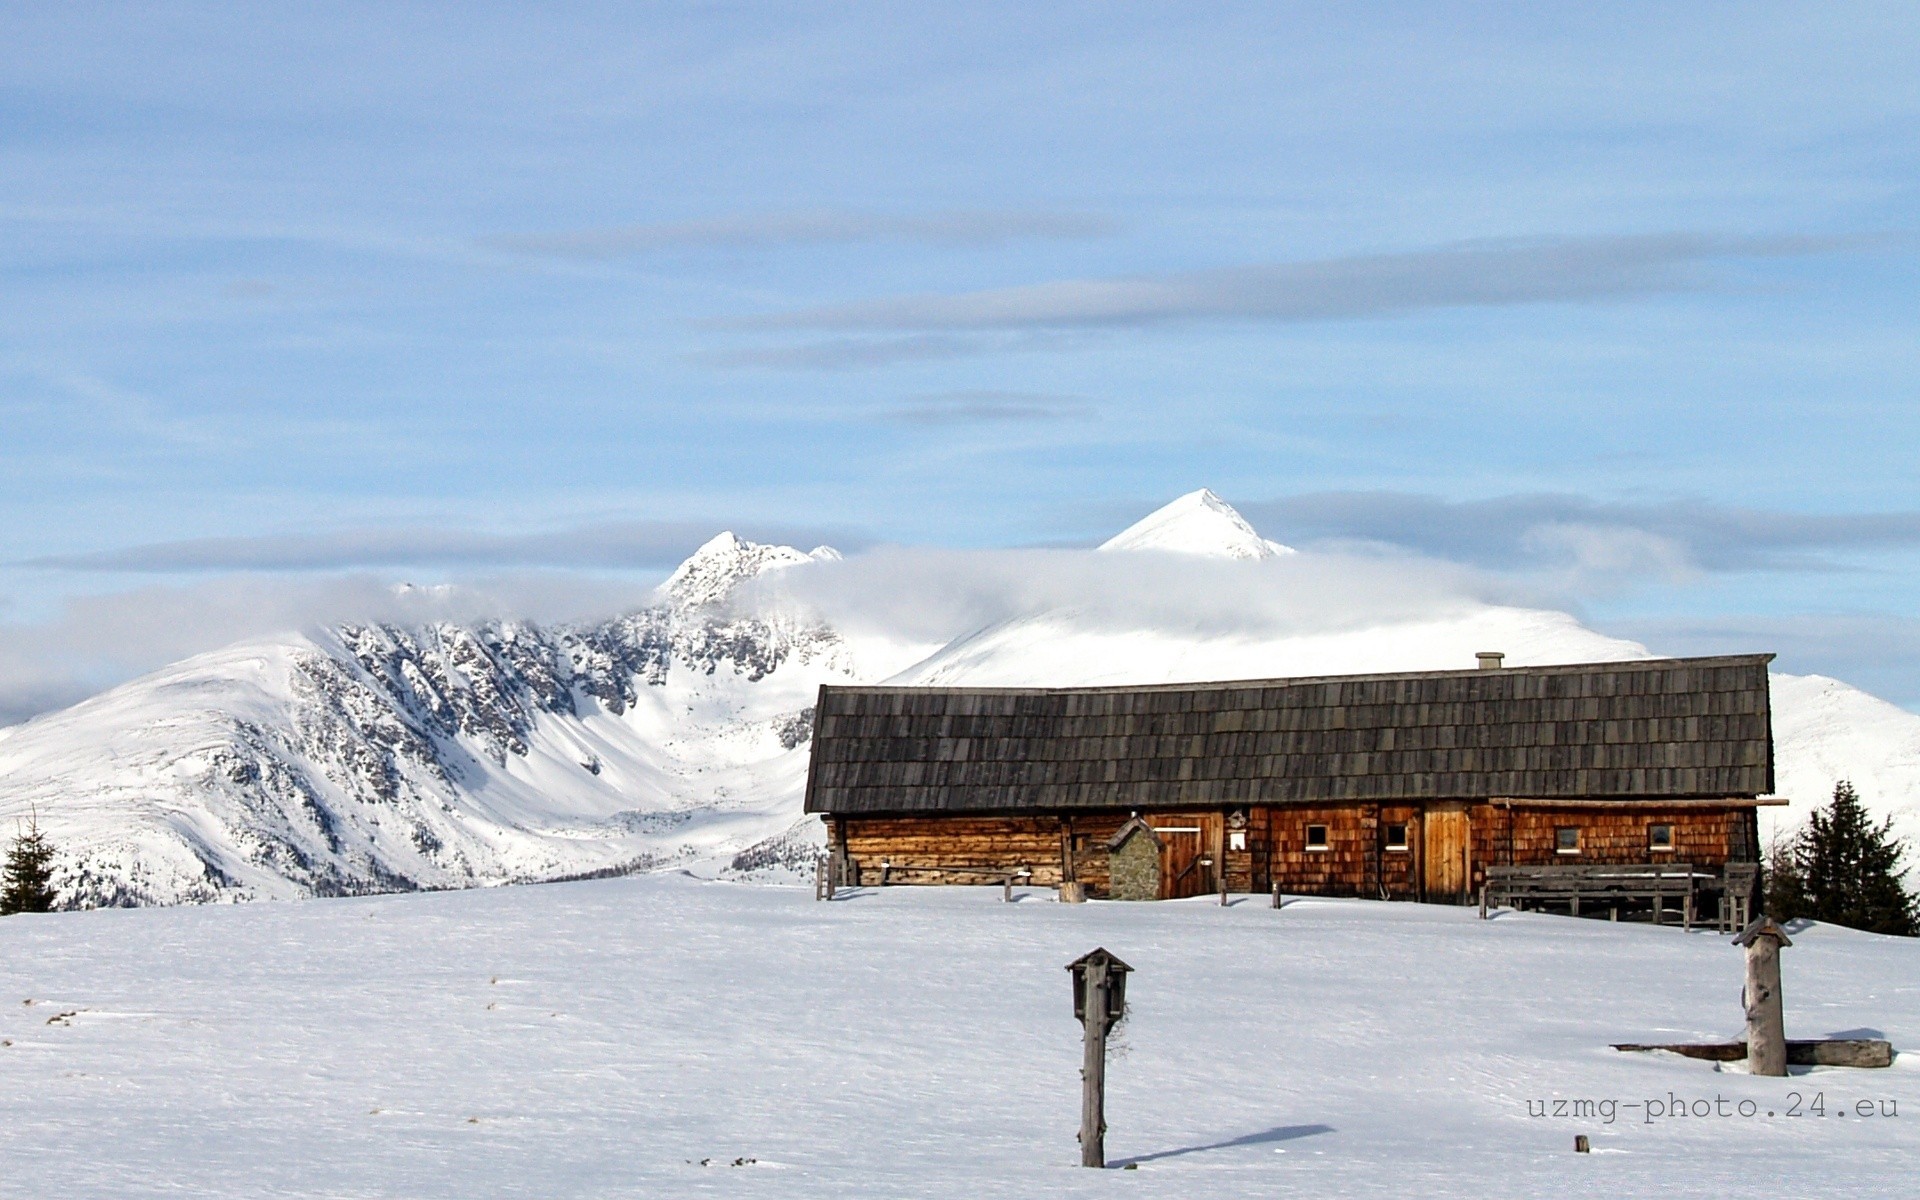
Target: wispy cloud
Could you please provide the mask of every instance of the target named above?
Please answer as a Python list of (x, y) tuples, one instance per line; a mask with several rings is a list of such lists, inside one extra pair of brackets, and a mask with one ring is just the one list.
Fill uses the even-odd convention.
[(486, 239), (483, 244), (494, 249), (565, 258), (602, 260), (684, 248), (741, 248), (886, 241), (966, 247), (990, 245), (1021, 239), (1071, 240), (1108, 236), (1119, 228), (1112, 219), (1094, 214), (1061, 212), (967, 211), (906, 215), (826, 210), (722, 217), (548, 233), (504, 235)]
[[(581, 569), (639, 569), (671, 566), (721, 529), (723, 523), (640, 521), (589, 525), (547, 532), (506, 534), (431, 527), (338, 530), (329, 532), (181, 540), (29, 560), (21, 566), (86, 572), (177, 573), (225, 571), (314, 571), (385, 567), (447, 566), (473, 568), (551, 567)], [(734, 527), (741, 536), (755, 540), (812, 546), (828, 541), (848, 550), (864, 543), (848, 531), (744, 524)]]
[(887, 365), (900, 362), (932, 361), (977, 355), (985, 349), (980, 338), (968, 336), (918, 335), (893, 338), (846, 338), (775, 347), (751, 347), (705, 352), (689, 356), (691, 360), (705, 365), (728, 368), (797, 369), (812, 370), (848, 370)]
[(878, 415), (885, 420), (902, 424), (936, 426), (1005, 422), (1047, 422), (1090, 418), (1096, 414), (1096, 407), (1085, 398), (1038, 393), (984, 390), (932, 394), (913, 397), (881, 410)]
[(783, 346), (738, 348), (705, 352), (689, 356), (690, 361), (723, 368), (795, 369), (829, 371), (847, 371), (902, 363), (929, 362), (991, 354), (1015, 354), (1066, 350), (1084, 344), (1091, 335), (1082, 331), (1036, 329), (1012, 331), (989, 331), (830, 338)]
[(1473, 501), (1450, 501), (1436, 496), (1383, 491), (1315, 493), (1240, 505), (1247, 516), (1280, 540), (1347, 540), (1383, 543), (1442, 558), (1499, 569), (1514, 569), (1530, 564), (1570, 564), (1592, 569), (1663, 575), (1696, 570), (1828, 570), (1840, 568), (1844, 551), (1920, 546), (1920, 511), (1811, 514), (1723, 505), (1693, 498), (1641, 503), (1606, 502), (1575, 494), (1551, 493), (1513, 495)]
[(963, 331), (1131, 325), (1211, 319), (1300, 322), (1382, 316), (1451, 307), (1490, 307), (1605, 299), (1686, 290), (1706, 284), (1701, 267), (1730, 260), (1824, 253), (1849, 244), (1841, 239), (1801, 237), (1732, 238), (1690, 234), (1469, 242), (1421, 251), (1119, 278), (1075, 279), (954, 294), (917, 294), (729, 320), (716, 324), (747, 330)]

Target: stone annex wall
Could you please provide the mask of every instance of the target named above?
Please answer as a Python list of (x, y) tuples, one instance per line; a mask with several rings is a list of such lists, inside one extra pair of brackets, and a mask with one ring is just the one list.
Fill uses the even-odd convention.
[(1109, 898), (1117, 900), (1151, 900), (1159, 898), (1161, 886), (1160, 873), (1160, 850), (1153, 838), (1144, 832), (1137, 832), (1109, 856), (1110, 877), (1108, 887)]

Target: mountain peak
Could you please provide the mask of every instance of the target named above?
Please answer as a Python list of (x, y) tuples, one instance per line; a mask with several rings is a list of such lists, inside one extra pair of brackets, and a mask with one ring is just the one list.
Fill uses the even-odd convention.
[(840, 556), (829, 547), (819, 547), (810, 554), (788, 546), (761, 544), (742, 539), (731, 531), (723, 531), (695, 550), (661, 585), (661, 590), (675, 605), (685, 608), (701, 607), (721, 602), (741, 583), (766, 571)]
[(1296, 552), (1289, 547), (1262, 538), (1246, 519), (1210, 489), (1203, 488), (1178, 497), (1100, 545), (1100, 551), (1148, 551), (1247, 560), (1269, 559)]

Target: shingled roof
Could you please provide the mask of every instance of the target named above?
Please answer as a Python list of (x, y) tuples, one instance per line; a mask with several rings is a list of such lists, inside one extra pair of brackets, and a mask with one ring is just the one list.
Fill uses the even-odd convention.
[(1768, 794), (1774, 787), (1767, 654), (1574, 665), (1129, 687), (1054, 689), (822, 687), (816, 707), (805, 810), (832, 814), (1138, 809), (1252, 803), (1511, 798), (1740, 798)]

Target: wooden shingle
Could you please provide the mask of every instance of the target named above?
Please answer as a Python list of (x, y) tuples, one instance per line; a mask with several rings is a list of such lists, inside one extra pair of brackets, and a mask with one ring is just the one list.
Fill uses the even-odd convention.
[(1753, 797), (1773, 791), (1768, 654), (1545, 667), (1098, 689), (950, 689), (823, 686), (817, 703), (805, 807), (815, 813), (1005, 812), (1140, 808), (1247, 801), (1312, 803), (1407, 798), (1542, 798)]

